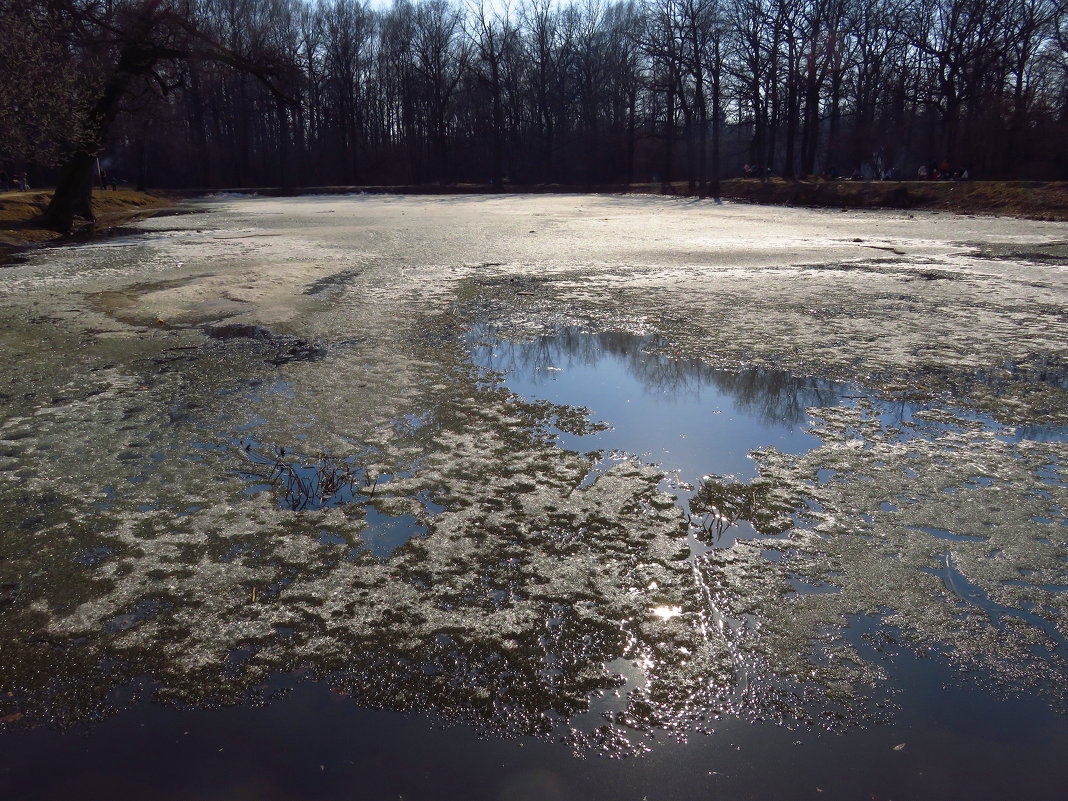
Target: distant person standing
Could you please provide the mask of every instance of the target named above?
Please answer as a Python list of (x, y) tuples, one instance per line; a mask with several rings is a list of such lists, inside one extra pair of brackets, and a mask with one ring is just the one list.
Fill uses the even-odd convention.
[(922, 164), (917, 168), (917, 180), (927, 180), (928, 176), (928, 169), (926, 165)]

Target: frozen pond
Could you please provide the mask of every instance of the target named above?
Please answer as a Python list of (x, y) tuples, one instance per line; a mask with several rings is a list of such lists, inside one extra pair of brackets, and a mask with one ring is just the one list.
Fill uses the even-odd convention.
[(931, 214), (795, 210), (636, 197), (359, 197), (213, 198), (191, 205), (194, 213), (144, 222), (136, 234), (34, 253), (0, 280), (0, 780), (20, 798), (210, 797), (337, 798), (360, 786), (364, 798), (1061, 798), (1068, 774), (1061, 757), (1068, 745), (1068, 281), (1062, 224)]

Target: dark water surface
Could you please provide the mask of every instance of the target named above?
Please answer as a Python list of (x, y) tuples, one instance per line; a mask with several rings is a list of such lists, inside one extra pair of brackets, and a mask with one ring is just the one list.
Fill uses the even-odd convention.
[[(496, 738), (462, 724), (443, 722), (430, 710), (408, 713), (360, 708), (336, 681), (302, 672), (275, 677), (264, 701), (212, 709), (181, 708), (153, 702), (151, 680), (113, 692), (108, 715), (63, 729), (12, 719), (0, 733), (0, 799), (503, 799), (834, 799), (1027, 799), (1042, 801), (1068, 798), (1068, 720), (1045, 699), (998, 689), (988, 676), (960, 676), (949, 657), (953, 645), (930, 642), (925, 649), (886, 638), (887, 623), (875, 614), (849, 617), (843, 635), (861, 657), (886, 675), (873, 700), (886, 714), (856, 726), (847, 716), (835, 730), (785, 719), (772, 722), (726, 716), (708, 721), (709, 733), (634, 730), (632, 736), (650, 749), (642, 756), (612, 759), (594, 752), (578, 754), (557, 736)], [(653, 338), (565, 329), (548, 336), (509, 341), (487, 328), (474, 328), (469, 339), (474, 365), (498, 373), (506, 388), (526, 398), (589, 408), (591, 419), (609, 426), (587, 434), (556, 432), (560, 446), (577, 451), (604, 451), (592, 481), (612, 464), (635, 458), (673, 474), (681, 505), (708, 476), (750, 481), (758, 472), (750, 451), (770, 447), (787, 454), (802, 454), (822, 444), (811, 430), (810, 407), (851, 407), (861, 398), (876, 409), (885, 428), (913, 424), (924, 407), (869, 397), (853, 386), (766, 370), (720, 370), (676, 358)], [(1063, 638), (1038, 614), (999, 606), (957, 571), (948, 555), (942, 572), (930, 569), (966, 605), (980, 606), (992, 617), (1023, 615), (1049, 634), (1060, 657), (1065, 656)], [(427, 534), (412, 516), (390, 516), (369, 509), (367, 547), (382, 562), (410, 537)], [(610, 694), (593, 693), (582, 721), (589, 728), (620, 702)], [(929, 525), (922, 532), (951, 544), (974, 544), (982, 538)], [(622, 693), (642, 684), (641, 671), (620, 658), (614, 668), (628, 677)], [(352, 502), (368, 483), (361, 476), (352, 490), (339, 491), (326, 506)], [(1005, 431), (1007, 438), (1059, 439), (1063, 431)], [(250, 478), (250, 493), (271, 492), (272, 486)], [(795, 579), (797, 592), (819, 592), (820, 587)], [(426, 498), (423, 505), (433, 515), (443, 508)], [(765, 558), (777, 562), (783, 552), (770, 550)], [(750, 526), (737, 539), (757, 536)]]
[(321, 682), (303, 681), (282, 697), (261, 706), (182, 711), (144, 700), (125, 701), (121, 713), (61, 732), (46, 727), (0, 733), (0, 784), (10, 799), (265, 799), (491, 799), (532, 801), (562, 799), (910, 799), (1063, 799), (1068, 773), (1064, 756), (1068, 733), (1064, 719), (1037, 702), (1021, 698), (1000, 701), (977, 689), (946, 688), (951, 676), (927, 660), (901, 653), (880, 656), (896, 676), (894, 693), (904, 708), (898, 722), (835, 733), (726, 719), (715, 723), (715, 732), (678, 743), (659, 733), (649, 739), (650, 753), (638, 758), (574, 757), (568, 747), (539, 739), (493, 740), (460, 726), (444, 726), (422, 716), (359, 708)]

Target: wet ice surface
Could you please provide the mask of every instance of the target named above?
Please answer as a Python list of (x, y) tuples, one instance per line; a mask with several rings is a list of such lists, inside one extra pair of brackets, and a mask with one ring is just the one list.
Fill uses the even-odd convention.
[[(333, 797), (357, 784), (379, 797), (692, 797), (719, 793), (732, 797), (1057, 798), (1064, 785), (1067, 549), (1064, 264), (1022, 257), (1064, 237), (1053, 225), (926, 215), (826, 213), (634, 198), (320, 198), (214, 201), (210, 213), (150, 224), (148, 235), (44, 253), (6, 271), (0, 289), (0, 494), (1, 769), (27, 797), (105, 797), (149, 783), (164, 798), (256, 791), (261, 797)], [(228, 324), (255, 326), (240, 336), (216, 336)], [(71, 769), (61, 776), (40, 766), (60, 759)]]

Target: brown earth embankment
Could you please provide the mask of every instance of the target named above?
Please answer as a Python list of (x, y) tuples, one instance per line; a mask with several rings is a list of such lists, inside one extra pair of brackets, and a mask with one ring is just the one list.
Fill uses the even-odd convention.
[[(52, 190), (37, 190), (0, 192), (0, 264), (16, 251), (31, 246), (44, 244), (70, 238), (44, 226), (41, 218), (51, 198)], [(120, 189), (116, 191), (94, 190), (93, 207), (97, 220), (92, 229), (106, 230), (138, 218), (158, 213), (176, 205), (175, 198), (132, 190)], [(86, 231), (76, 232), (73, 236), (85, 235)]]
[(853, 208), (891, 208), (941, 210), (959, 213), (993, 214), (1045, 220), (1068, 220), (1068, 182), (1002, 181), (853, 181), (732, 179), (722, 182), (722, 195), (727, 198), (765, 204)]

